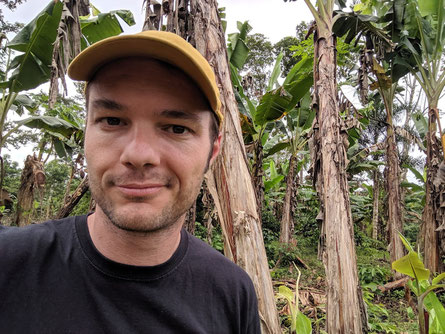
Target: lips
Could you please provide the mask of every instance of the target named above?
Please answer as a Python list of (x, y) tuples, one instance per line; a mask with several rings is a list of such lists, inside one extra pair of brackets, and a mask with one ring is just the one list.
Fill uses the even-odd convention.
[(162, 190), (165, 186), (164, 184), (159, 184), (157, 183), (153, 184), (127, 184), (115, 185), (124, 196), (133, 197), (144, 197), (152, 195), (155, 195)]

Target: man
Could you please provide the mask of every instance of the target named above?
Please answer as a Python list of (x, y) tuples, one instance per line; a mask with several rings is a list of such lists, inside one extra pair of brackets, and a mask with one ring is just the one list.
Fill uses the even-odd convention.
[(218, 154), (221, 138), (218, 127), (222, 120), (218, 90), (211, 67), (197, 51), (181, 38), (171, 33), (151, 31), (137, 34), (115, 37), (99, 42), (83, 51), (71, 64), (68, 72), (72, 79), (86, 81), (87, 118), (85, 133), (85, 151), (91, 192), (97, 204), (95, 212), (89, 215), (42, 223), (25, 228), (3, 228), (0, 232), (0, 315), (1, 331), (7, 333), (260, 333), (256, 296), (252, 284), (246, 273), (217, 252), (182, 229), (186, 211), (190, 208), (197, 196), (206, 170)]

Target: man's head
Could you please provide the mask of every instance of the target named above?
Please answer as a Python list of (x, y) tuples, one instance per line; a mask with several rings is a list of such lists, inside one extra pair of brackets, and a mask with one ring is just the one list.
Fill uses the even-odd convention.
[(90, 188), (98, 205), (97, 212), (119, 228), (139, 232), (148, 232), (167, 228), (177, 223), (195, 200), (200, 188), (204, 173), (219, 151), (220, 137), (217, 130), (215, 136), (215, 114), (221, 120), (218, 107), (219, 99), (211, 101), (213, 96), (204, 91), (213, 85), (206, 88), (184, 70), (157, 58), (136, 55), (109, 60), (88, 77), (87, 102), (88, 115), (85, 138), (85, 152), (90, 178)]

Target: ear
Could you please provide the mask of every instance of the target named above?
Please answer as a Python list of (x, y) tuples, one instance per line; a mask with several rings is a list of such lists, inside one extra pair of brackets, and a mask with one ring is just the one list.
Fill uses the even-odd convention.
[(220, 151), (221, 145), (222, 134), (220, 132), (217, 137), (213, 143), (212, 152), (210, 160), (210, 166), (216, 158)]

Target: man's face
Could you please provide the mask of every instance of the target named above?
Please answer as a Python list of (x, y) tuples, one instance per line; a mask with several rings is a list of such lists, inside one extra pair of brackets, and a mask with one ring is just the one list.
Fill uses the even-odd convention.
[(220, 137), (213, 143), (210, 138), (211, 112), (203, 95), (191, 80), (182, 72), (156, 61), (134, 58), (116, 61), (101, 69), (89, 87), (88, 114), (85, 138), (85, 154), (88, 167), (90, 188), (97, 204), (96, 213), (123, 230), (146, 232), (159, 230), (173, 225), (181, 219), (197, 197), (206, 167), (210, 161), (214, 159), (219, 149)]

